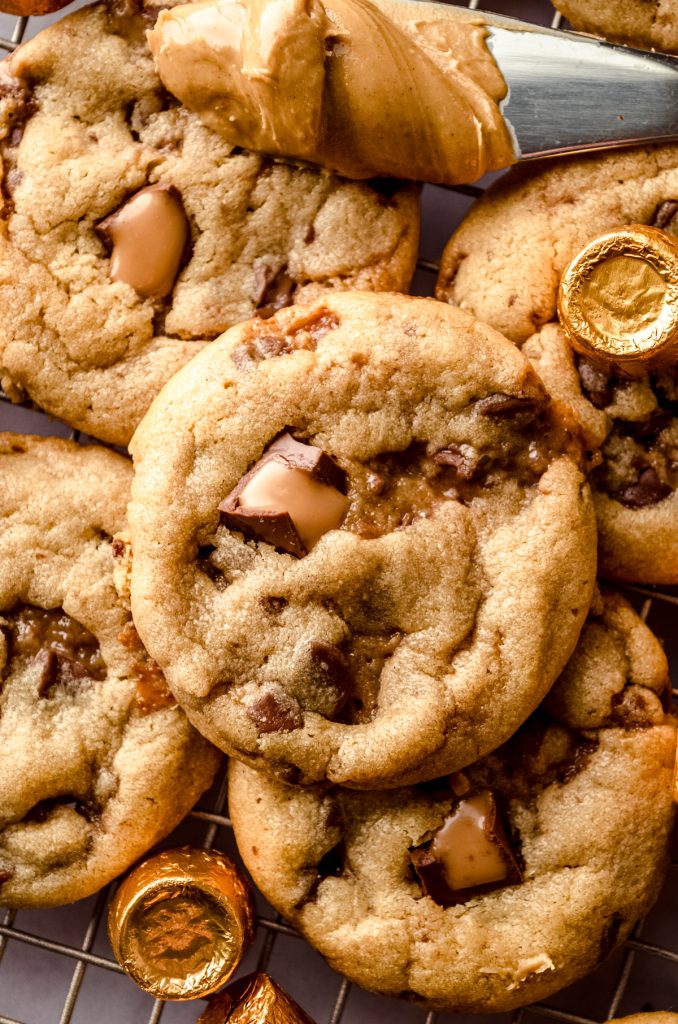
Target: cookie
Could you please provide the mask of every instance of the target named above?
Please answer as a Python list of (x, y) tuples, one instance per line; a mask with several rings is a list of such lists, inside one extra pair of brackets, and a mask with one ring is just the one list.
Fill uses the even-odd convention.
[(132, 469), (129, 461), (102, 448), (82, 448), (70, 442), (0, 434), (0, 904), (12, 906), (45, 906), (74, 901), (95, 891), (125, 869), (177, 824), (212, 780), (219, 763), (219, 753), (193, 729), (172, 698), (157, 665), (148, 657), (114, 584), (120, 542), (113, 537), (124, 528)]
[(678, 17), (673, 0), (595, 0), (554, 0), (555, 6), (570, 22), (574, 29), (603, 37), (611, 41), (642, 48), (662, 50), (669, 53), (678, 53)]
[(678, 583), (678, 419), (675, 414), (678, 379), (676, 369), (660, 374), (645, 374), (631, 379), (616, 372), (608, 372), (571, 353), (556, 322), (556, 297), (560, 276), (571, 259), (590, 239), (623, 224), (648, 223), (678, 234), (678, 146), (664, 146), (551, 163), (545, 170), (535, 168), (510, 174), (477, 203), (445, 249), (437, 290), (438, 297), (470, 310), (521, 345), (537, 330), (524, 349), (551, 391), (575, 413), (593, 450), (601, 446), (601, 462), (591, 477), (599, 526), (599, 572), (610, 579), (660, 583)]
[(181, 371), (162, 391), (132, 441), (136, 472), (131, 506), (133, 611), (137, 628), (192, 722), (222, 749), (298, 782), (328, 779), (361, 789), (429, 778), (468, 763), (505, 740), (535, 707), (569, 657), (588, 609), (595, 570), (595, 530), (589, 494), (576, 460), (579, 448), (527, 361), (512, 344), (468, 315), (430, 299), (337, 292), (302, 308), (234, 327)]
[(100, 4), (78, 11), (43, 31), (4, 62), (0, 86), (0, 155), (3, 167), (0, 248), (0, 372), (6, 392), (17, 399), (27, 396), (47, 411), (105, 441), (124, 445), (164, 382), (206, 343), (233, 324), (332, 289), (408, 290), (418, 246), (418, 190), (394, 182), (352, 183), (312, 168), (299, 169), (229, 147), (163, 89), (144, 39), (158, 6), (130, 4)]
[(595, 603), (574, 656), (543, 707), (500, 750), (447, 779), (394, 791), (355, 792), (337, 787), (292, 787), (231, 760), (229, 768), (229, 805), (238, 847), (255, 883), (269, 900), (335, 968), (365, 988), (409, 999), (433, 1009), (464, 1013), (507, 1011), (544, 997), (578, 979), (612, 953), (656, 898), (668, 862), (667, 847), (673, 814), (671, 787), (676, 736), (674, 720), (662, 710), (668, 670), (661, 646), (628, 605), (615, 595)]

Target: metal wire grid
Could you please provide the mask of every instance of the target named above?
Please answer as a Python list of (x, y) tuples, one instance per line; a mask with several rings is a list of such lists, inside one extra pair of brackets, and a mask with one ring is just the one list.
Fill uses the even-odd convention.
[[(93, 951), (97, 936), (100, 931), (110, 895), (115, 887), (113, 883), (97, 895), (80, 944), (51, 939), (15, 926), (17, 911), (0, 910), (0, 965), (10, 943), (19, 943), (73, 962), (73, 969), (65, 999), (56, 1010), (53, 1020), (59, 1024), (70, 1024), (88, 967), (102, 968), (107, 971), (123, 974), (122, 968), (113, 958)], [(678, 953), (665, 945), (642, 939), (644, 922), (640, 922), (625, 945), (604, 1010), (594, 1017), (587, 1012), (591, 1000), (585, 997), (586, 1011), (581, 1013), (541, 1003), (519, 1009), (510, 1015), (510, 1024), (525, 1024), (525, 1019), (535, 1017), (570, 1024), (594, 1024), (601, 1018), (612, 1018), (620, 1011), (639, 954), (647, 956), (663, 970), (671, 972), (670, 1001), (678, 1006)], [(231, 831), (231, 822), (224, 812), (226, 801), (226, 779), (222, 776), (212, 809), (195, 808), (188, 816), (195, 829), (205, 828), (202, 836), (191, 841), (206, 848), (214, 847), (219, 829)], [(256, 970), (265, 970), (281, 937), (300, 940), (299, 933), (270, 911), (257, 914), (258, 927), (265, 934), (256, 961)], [(678, 595), (648, 587), (627, 587), (637, 602), (642, 598), (641, 616), (645, 621), (657, 602), (668, 608), (678, 605)], [(341, 1024), (353, 985), (343, 977), (322, 1024)], [(0, 50), (13, 51), (25, 36), (29, 18), (16, 18), (10, 38), (0, 37)], [(428, 280), (418, 291), (431, 292), (432, 276), (438, 273), (438, 261), (421, 256), (417, 268)], [(462, 1018), (422, 1011), (414, 1011), (417, 1024), (452, 1024)], [(537, 0), (538, 9), (532, 0), (529, 13), (519, 10), (521, 17), (548, 23), (542, 13), (552, 10), (546, 0)], [(149, 1024), (159, 1024), (169, 1004), (155, 999), (150, 1012), (142, 1018)], [(495, 0), (493, 6), (502, 8), (502, 13), (516, 14), (516, 6), (524, 7), (520, 0)], [(459, 186), (448, 190), (462, 196), (474, 198), (483, 193), (480, 186)], [(30, 1024), (30, 1022), (3, 1015), (0, 1004), (0, 1024)], [(562, 26), (562, 16), (556, 12), (550, 19), (550, 26), (556, 30)], [(678, 878), (678, 862), (672, 862), (670, 880)], [(468, 9), (477, 10), (481, 0), (468, 0)], [(393, 1004), (383, 1000), (383, 1013), (390, 1012)], [(0, 403), (10, 404), (5, 394), (0, 390)], [(649, 1000), (644, 1008), (670, 1008), (653, 1006)], [(79, 441), (79, 431), (69, 435)], [(195, 1008), (196, 1017), (202, 1003)]]

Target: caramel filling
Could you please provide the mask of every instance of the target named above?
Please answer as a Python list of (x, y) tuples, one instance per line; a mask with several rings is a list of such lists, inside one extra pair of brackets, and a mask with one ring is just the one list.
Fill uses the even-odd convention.
[(461, 801), (455, 811), (446, 821), (432, 842), (431, 853), (443, 864), (446, 880), (452, 890), (461, 890), (485, 885), (503, 880), (509, 875), (509, 867), (506, 858), (493, 833), (495, 809), (490, 792), (482, 792)]
[(311, 550), (325, 533), (340, 526), (348, 505), (348, 499), (334, 488), (318, 482), (302, 470), (292, 468), (283, 462), (269, 461), (248, 483), (239, 496), (239, 507), (246, 509), (263, 508), (289, 515), (307, 551)]
[(112, 280), (126, 282), (144, 297), (164, 297), (172, 291), (189, 236), (189, 224), (180, 198), (176, 190), (164, 185), (154, 185), (141, 190), (98, 226), (99, 232), (112, 244), (110, 274)]

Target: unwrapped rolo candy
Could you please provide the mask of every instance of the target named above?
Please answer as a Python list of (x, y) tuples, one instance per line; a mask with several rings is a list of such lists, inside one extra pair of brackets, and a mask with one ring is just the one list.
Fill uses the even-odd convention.
[(234, 864), (217, 851), (185, 847), (163, 851), (145, 860), (122, 882), (109, 909), (108, 926), (113, 951), (121, 966), (140, 987), (155, 997), (171, 1000), (188, 1000), (211, 994), (224, 984), (236, 969), (252, 940), (254, 931), (254, 909), (249, 886)]

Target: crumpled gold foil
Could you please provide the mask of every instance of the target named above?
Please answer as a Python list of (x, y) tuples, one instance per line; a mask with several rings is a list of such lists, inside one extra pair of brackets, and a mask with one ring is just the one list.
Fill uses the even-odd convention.
[(264, 973), (257, 973), (239, 980), (231, 985), (223, 992), (209, 1000), (208, 1007), (195, 1024), (315, 1024), (312, 1020), (276, 982)]
[(248, 884), (233, 863), (218, 852), (186, 847), (165, 851), (144, 861), (123, 881), (109, 909), (109, 934), (116, 959), (137, 984), (155, 997), (174, 1000), (187, 1000), (210, 994), (226, 982), (238, 965), (254, 934), (254, 909)]
[(562, 327), (576, 350), (587, 356), (632, 367), (650, 364), (664, 366), (674, 364), (678, 356), (678, 240), (664, 231), (644, 225), (632, 225), (600, 236), (585, 246), (566, 268), (561, 280), (558, 296), (558, 314)]

